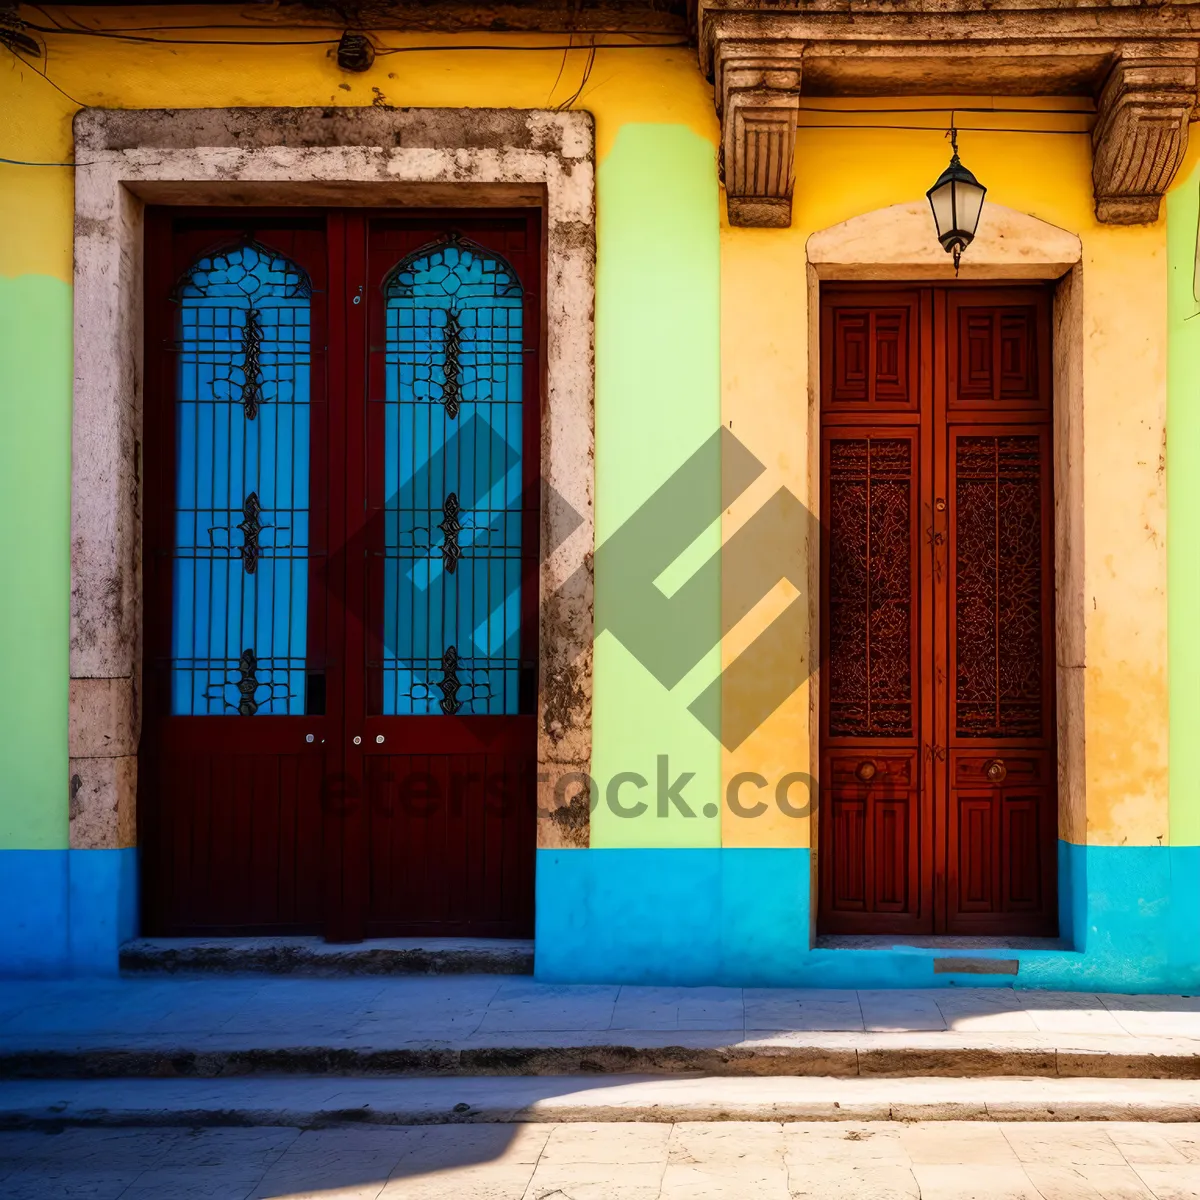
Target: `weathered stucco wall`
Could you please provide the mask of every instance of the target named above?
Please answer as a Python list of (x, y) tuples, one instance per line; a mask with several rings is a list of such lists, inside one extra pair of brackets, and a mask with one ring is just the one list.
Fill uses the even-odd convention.
[[(782, 487), (807, 503), (814, 489), (810, 401), (809, 237), (860, 215), (919, 200), (948, 157), (942, 132), (868, 128), (885, 120), (870, 114), (802, 113), (791, 229), (730, 229), (717, 179), (718, 128), (711, 94), (689, 47), (601, 51), (574, 106), (595, 115), (597, 172), (596, 357), (596, 542), (608, 540), (719, 428), (734, 435), (765, 468), (657, 579), (672, 596)], [(1091, 159), (1087, 136), (964, 131), (960, 149), (994, 201), (1079, 237), (1083, 455), (1068, 465), (1083, 516), (1069, 547), (1079, 557), (1081, 646), (1067, 647), (1083, 727), (1060, 837), (1099, 856), (1062, 851), (1064, 910), (1078, 950), (1099, 928), (1115, 956), (1139, 944), (1113, 914), (1141, 899), (1162, 900), (1185, 861), (1109, 857), (1108, 850), (1200, 843), (1194, 746), (1200, 636), (1192, 632), (1197, 573), (1186, 525), (1200, 497), (1192, 400), (1200, 370), (1191, 280), (1197, 185), (1189, 160), (1158, 224), (1128, 228), (1098, 225), (1092, 212)], [(812, 770), (812, 688), (803, 685), (735, 750), (725, 750), (688, 708), (781, 612), (802, 613), (760, 684), (809, 655), (815, 631), (808, 597), (785, 562), (771, 592), (673, 686), (665, 686), (610, 632), (599, 632), (595, 650), (591, 851), (544, 851), (539, 864), (539, 970), (548, 976), (631, 977), (657, 963), (658, 979), (777, 981), (853, 982), (844, 961), (810, 955), (807, 777)], [(86, 820), (70, 835), (67, 732), (68, 534), (73, 185), (70, 167), (0, 166), (0, 313), (2, 317), (0, 492), (17, 519), (0, 528), (0, 556), (12, 581), (0, 605), (0, 848), (61, 855), (72, 845), (107, 846), (125, 859), (78, 879), (57, 859), (0, 874), (0, 903), (15, 912), (35, 893), (58, 897), (26, 940), (53, 943), (54, 929), (132, 871), (128, 821), (96, 836)], [(579, 88), (588, 52), (502, 50), (387, 54), (362, 76), (339, 71), (326, 46), (164, 46), (52, 36), (48, 81), (24, 65), (0, 73), (0, 111), (20, 115), (2, 125), (0, 156), (54, 164), (72, 159), (71, 118), (79, 105), (120, 108), (313, 106), (555, 108)], [(789, 815), (773, 802), (755, 817), (738, 816), (725, 802), (730, 781), (748, 771), (775, 783), (791, 775)], [(1188, 967), (1180, 926), (1163, 925), (1141, 952), (1164, 980), (1169, 954)], [(965, 124), (1081, 129), (1056, 101), (1044, 116), (959, 118)], [(692, 594), (701, 627), (720, 632), (719, 572), (708, 573)], [(861, 981), (923, 983), (922, 968), (858, 960)], [(1030, 971), (1044, 983), (1114, 978), (1058, 961)], [(205, 22), (244, 24), (246, 41), (277, 37), (231, 10), (206, 10)], [(104, 10), (112, 27), (161, 22), (151, 9)], [(528, 34), (468, 39), (498, 45), (561, 44), (561, 37)], [(394, 48), (450, 43), (449, 36), (385, 35)], [(1170, 363), (1172, 466), (1163, 469)], [(1167, 678), (1169, 553), (1172, 589), (1172, 678)], [(843, 107), (921, 107), (911, 99), (846, 103)], [(751, 699), (725, 690), (726, 722)], [(607, 622), (603, 577), (597, 577), (597, 629)], [(1113, 908), (1096, 907), (1097, 888), (1114, 890)], [(740, 601), (725, 575), (725, 617)], [(894, 123), (937, 125), (938, 116), (905, 116)], [(133, 919), (124, 908), (104, 918), (124, 929)], [(1168, 699), (1176, 750), (1168, 775)], [(77, 821), (88, 814), (86, 793), (76, 796)], [(1173, 504), (1168, 552), (1167, 487)]]

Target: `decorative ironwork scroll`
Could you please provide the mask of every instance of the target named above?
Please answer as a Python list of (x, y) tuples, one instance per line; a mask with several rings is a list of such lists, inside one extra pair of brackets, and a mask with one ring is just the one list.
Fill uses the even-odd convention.
[(449, 492), (444, 501), (442, 509), (443, 519), (438, 526), (444, 536), (442, 551), (443, 565), (448, 573), (455, 574), (462, 552), (458, 542), (458, 536), (463, 527), (458, 518), (460, 510), (456, 492)]
[(259, 542), (259, 535), (264, 526), (260, 519), (262, 510), (256, 491), (250, 491), (243, 504), (243, 521), (236, 526), (243, 533), (244, 539), (240, 552), (245, 572), (251, 576), (255, 573), (261, 553)]
[(442, 336), (443, 368), (444, 381), (441, 386), (441, 399), (449, 418), (454, 419), (459, 415), (461, 399), (460, 372), (461, 337), (462, 331), (457, 310), (453, 306), (448, 310)]
[(252, 307), (247, 310), (242, 335), (242, 347), (244, 380), (241, 390), (241, 400), (247, 420), (254, 420), (257, 416), (262, 400), (262, 371), (260, 359), (263, 334), (260, 311)]
[(956, 499), (955, 624), (956, 671), (955, 690), (955, 725), (958, 736), (975, 738), (1036, 737), (1042, 732), (1042, 666), (1043, 656), (1041, 446), (1037, 436), (959, 437), (955, 457)]
[(439, 706), (445, 715), (455, 715), (462, 705), (456, 695), (462, 685), (457, 673), (459, 661), (456, 646), (450, 645), (444, 652), (442, 658), (442, 666), (443, 678), (439, 685), (443, 697), (439, 702)]
[(830, 441), (829, 685), (830, 689), (829, 731), (832, 736), (891, 737), (910, 735), (913, 728), (912, 610), (912, 442), (906, 438), (861, 438)]
[(243, 716), (251, 716), (257, 713), (259, 706), (255, 698), (259, 685), (257, 678), (258, 659), (253, 649), (249, 648), (243, 650), (238, 662), (239, 679), (236, 685), (240, 698), (237, 708), (238, 713)]

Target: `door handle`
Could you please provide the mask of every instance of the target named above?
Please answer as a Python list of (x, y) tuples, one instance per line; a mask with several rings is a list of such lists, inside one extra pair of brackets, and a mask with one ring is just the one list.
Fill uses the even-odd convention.
[(870, 782), (875, 776), (877, 771), (876, 764), (870, 760), (863, 760), (858, 765), (855, 772), (856, 776), (861, 782), (866, 783)]
[(362, 741), (361, 735), (355, 735), (352, 740), (354, 745), (360, 745)]
[(989, 781), (998, 784), (1005, 780), (1007, 773), (1006, 765), (1002, 759), (994, 759), (988, 761), (984, 767), (985, 774)]

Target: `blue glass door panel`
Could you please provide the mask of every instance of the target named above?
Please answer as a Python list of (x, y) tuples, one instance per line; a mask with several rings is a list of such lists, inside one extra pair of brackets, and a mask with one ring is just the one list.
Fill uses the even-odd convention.
[(247, 238), (234, 247), (198, 258), (177, 289), (176, 468), (172, 600), (170, 712), (174, 715), (298, 715), (305, 712), (309, 553), (310, 361), (310, 284), (302, 269), (257, 242)]
[(404, 257), (385, 281), (384, 523), (382, 715), (504, 715), (521, 711), (523, 424), (523, 290), (515, 272), (503, 258), (453, 233)]

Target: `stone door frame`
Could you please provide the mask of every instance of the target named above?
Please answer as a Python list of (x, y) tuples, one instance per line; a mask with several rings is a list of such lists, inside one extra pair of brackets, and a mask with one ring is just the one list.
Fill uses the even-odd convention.
[(142, 591), (143, 215), (145, 204), (424, 207), (540, 206), (543, 210), (545, 279), (539, 681), (539, 847), (587, 847), (590, 837), (588, 804), (555, 802), (553, 780), (591, 768), (594, 491), (595, 134), (589, 113), (533, 110), (459, 109), (228, 109), (183, 110), (82, 110), (74, 120), (76, 146), (70, 671), (70, 844), (73, 849), (119, 848), (136, 845), (136, 798), (142, 662)]

